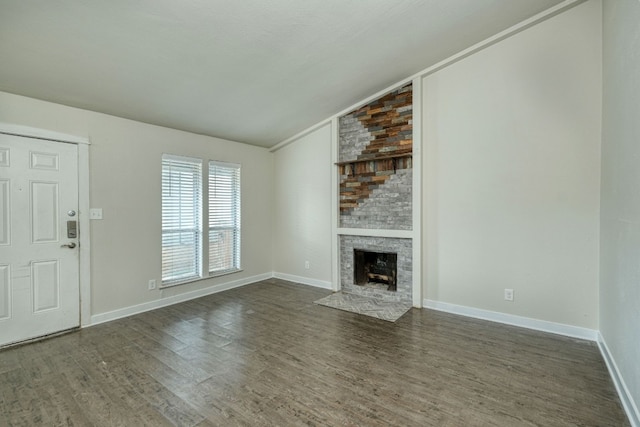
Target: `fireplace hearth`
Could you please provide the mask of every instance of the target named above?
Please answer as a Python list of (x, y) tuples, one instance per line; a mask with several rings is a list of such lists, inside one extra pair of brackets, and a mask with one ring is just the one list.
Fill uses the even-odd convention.
[(360, 286), (365, 286), (368, 284), (382, 284), (387, 285), (387, 290), (395, 292), (397, 289), (397, 253), (367, 251), (358, 249), (354, 249), (354, 284)]

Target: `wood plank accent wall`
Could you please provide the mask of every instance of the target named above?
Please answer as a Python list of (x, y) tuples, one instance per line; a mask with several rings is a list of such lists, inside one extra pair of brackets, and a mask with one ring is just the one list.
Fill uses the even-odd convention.
[(340, 202), (339, 206), (341, 215), (348, 215), (370, 197), (374, 190), (378, 188), (400, 169), (410, 169), (412, 165), (411, 157), (412, 153), (412, 84), (410, 83), (340, 118), (340, 148), (339, 152), (340, 194)]

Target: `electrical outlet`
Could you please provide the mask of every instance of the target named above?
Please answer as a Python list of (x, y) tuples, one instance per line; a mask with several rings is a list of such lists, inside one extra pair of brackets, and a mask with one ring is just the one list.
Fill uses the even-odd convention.
[(310, 263), (309, 261), (305, 261), (305, 269), (310, 269)]
[(148, 290), (152, 290), (156, 289), (156, 280), (154, 279), (152, 279), (148, 281)]
[(509, 301), (513, 301), (514, 299), (514, 290), (512, 289), (504, 289), (504, 300)]

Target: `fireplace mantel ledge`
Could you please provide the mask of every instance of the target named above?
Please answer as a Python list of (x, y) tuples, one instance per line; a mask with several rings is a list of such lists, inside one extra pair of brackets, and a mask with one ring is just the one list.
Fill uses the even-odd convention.
[(337, 228), (337, 235), (351, 235), (355, 236), (376, 237), (399, 238), (405, 238), (410, 239), (414, 237), (414, 230), (400, 230), (378, 229), (349, 228), (348, 228)]

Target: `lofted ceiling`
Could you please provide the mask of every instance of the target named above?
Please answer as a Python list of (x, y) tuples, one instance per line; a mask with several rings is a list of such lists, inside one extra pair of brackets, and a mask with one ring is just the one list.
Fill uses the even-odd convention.
[(559, 0), (175, 0), (0, 0), (0, 91), (17, 94), (163, 126), (268, 147), (287, 138), (377, 92), (538, 13), (562, 2)]

